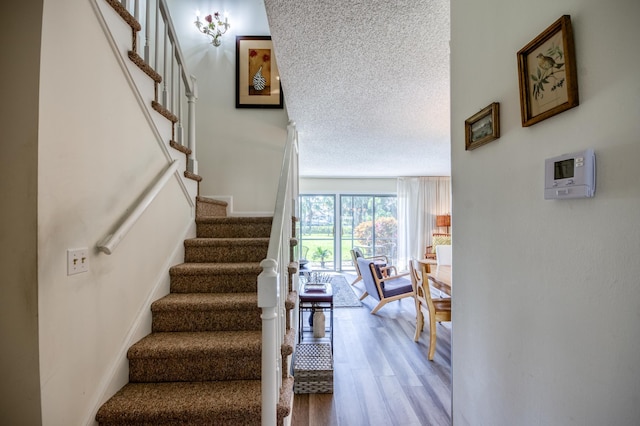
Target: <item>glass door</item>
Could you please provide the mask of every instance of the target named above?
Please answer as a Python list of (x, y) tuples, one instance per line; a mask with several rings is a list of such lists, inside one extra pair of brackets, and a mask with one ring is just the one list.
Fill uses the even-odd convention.
[(363, 252), (364, 256), (386, 255), (389, 259), (390, 264), (394, 264), (397, 259), (396, 249), (397, 245), (397, 197), (380, 195), (340, 195), (341, 236), (340, 246), (341, 252), (341, 270), (354, 270), (350, 252), (352, 248), (357, 247)]
[(300, 195), (300, 226), (298, 234), (298, 245), (300, 249), (300, 258), (307, 260), (310, 267), (314, 270), (335, 270), (335, 195)]

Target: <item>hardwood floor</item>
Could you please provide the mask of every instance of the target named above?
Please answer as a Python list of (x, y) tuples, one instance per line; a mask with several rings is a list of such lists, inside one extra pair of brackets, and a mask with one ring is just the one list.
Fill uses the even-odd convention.
[[(293, 426), (315, 426), (338, 425), (342, 426), (399, 425), (451, 425), (451, 323), (438, 324), (438, 337), (434, 361), (427, 360), (429, 333), (426, 323), (419, 342), (412, 341), (415, 331), (415, 310), (413, 298), (389, 303), (374, 315), (369, 314), (375, 301), (368, 296), (360, 308), (334, 308), (334, 394), (295, 394), (292, 422)], [(358, 295), (362, 294), (363, 286), (361, 282), (354, 286)], [(352, 282), (355, 275), (344, 274), (348, 282)]]

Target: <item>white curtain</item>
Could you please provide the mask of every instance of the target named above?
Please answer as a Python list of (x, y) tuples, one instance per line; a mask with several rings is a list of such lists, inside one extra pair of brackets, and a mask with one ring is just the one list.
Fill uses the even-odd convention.
[(420, 259), (424, 257), (426, 247), (431, 245), (432, 235), (434, 231), (444, 232), (446, 230), (436, 228), (435, 224), (437, 215), (451, 214), (451, 193), (450, 177), (402, 177), (397, 180), (398, 232), (398, 270), (408, 270), (408, 261), (412, 258)]

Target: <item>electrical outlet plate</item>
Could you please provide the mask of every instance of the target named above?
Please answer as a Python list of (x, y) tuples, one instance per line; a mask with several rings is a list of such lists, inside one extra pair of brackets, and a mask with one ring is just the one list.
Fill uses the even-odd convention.
[(67, 275), (72, 275), (89, 271), (89, 263), (88, 248), (80, 248), (78, 249), (67, 249)]

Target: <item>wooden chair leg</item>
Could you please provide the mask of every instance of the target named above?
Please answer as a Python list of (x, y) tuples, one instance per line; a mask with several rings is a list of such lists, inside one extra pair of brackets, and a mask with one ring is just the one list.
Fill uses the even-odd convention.
[(379, 310), (387, 303), (388, 303), (388, 300), (383, 300), (378, 303), (378, 304), (371, 312), (371, 314), (374, 314)]
[(428, 357), (429, 360), (432, 361), (434, 357), (436, 345), (436, 326), (435, 315), (430, 313), (429, 318), (429, 327), (430, 339)]
[(360, 298), (359, 300), (361, 301), (363, 300), (368, 296), (368, 292), (366, 291), (364, 291), (364, 292)]
[(351, 284), (352, 286), (358, 282), (362, 280), (362, 276), (359, 275)]
[(423, 314), (421, 309), (420, 308), (419, 302), (418, 301), (416, 308), (416, 329), (414, 337), (414, 342), (418, 342), (422, 331), (424, 326), (424, 314)]

